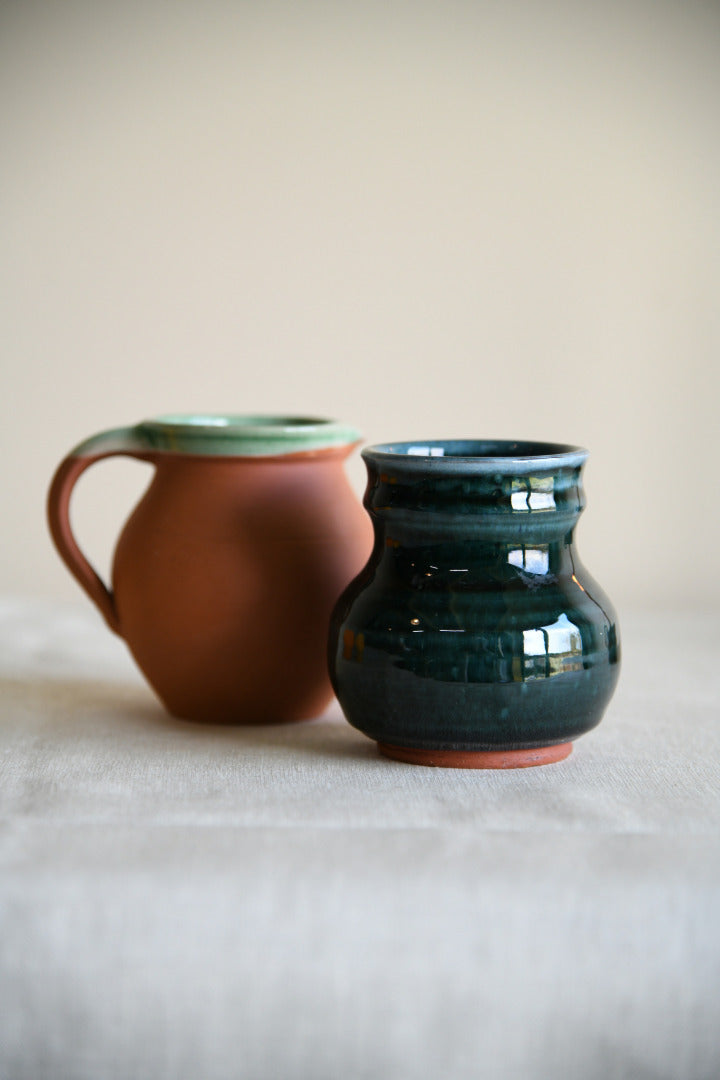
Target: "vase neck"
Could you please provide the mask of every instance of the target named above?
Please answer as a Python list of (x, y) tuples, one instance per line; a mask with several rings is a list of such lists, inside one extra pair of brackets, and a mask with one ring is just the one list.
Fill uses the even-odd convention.
[(474, 540), (505, 544), (512, 550), (554, 543), (568, 543), (585, 502), (582, 480), (582, 463), (555, 468), (469, 472), (422, 470), (417, 467), (388, 469), (386, 461), (381, 464), (364, 454), (368, 471), (365, 505), (381, 538), (407, 546)]

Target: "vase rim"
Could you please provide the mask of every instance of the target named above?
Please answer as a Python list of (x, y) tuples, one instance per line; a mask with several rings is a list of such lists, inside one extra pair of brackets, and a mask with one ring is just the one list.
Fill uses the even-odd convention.
[(533, 440), (470, 439), (421, 439), (371, 445), (362, 450), (362, 455), (365, 460), (413, 471), (428, 471), (446, 473), (530, 473), (538, 470), (547, 471), (582, 467), (588, 456), (588, 451), (582, 447), (562, 443)]

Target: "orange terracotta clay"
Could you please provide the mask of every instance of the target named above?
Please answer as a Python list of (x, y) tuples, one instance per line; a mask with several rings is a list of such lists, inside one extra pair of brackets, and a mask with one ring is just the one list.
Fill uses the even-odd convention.
[(572, 751), (572, 742), (567, 742), (541, 748), (492, 751), (437, 750), (419, 749), (392, 746), (388, 744), (378, 743), (379, 751), (386, 757), (412, 764), (447, 768), (506, 769), (521, 768), (558, 762), (568, 757)]
[[(343, 462), (354, 445), (346, 443), (283, 454), (251, 455), (194, 454), (144, 446), (70, 455), (58, 468), (49, 494), (49, 522), (55, 544), (73, 574), (102, 611), (110, 627), (124, 639), (141, 670), (170, 713), (194, 721), (255, 724), (301, 720), (316, 716), (333, 697), (326, 667), (327, 629), (331, 610), (341, 591), (366, 562), (372, 543), (369, 523), (347, 480)], [(127, 453), (155, 465), (154, 479), (117, 540), (110, 592), (81, 554), (70, 529), (68, 510), (73, 483), (88, 466), (114, 453)]]

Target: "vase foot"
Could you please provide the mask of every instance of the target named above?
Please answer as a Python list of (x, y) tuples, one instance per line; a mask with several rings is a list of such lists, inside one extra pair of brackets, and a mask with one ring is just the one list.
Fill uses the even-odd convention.
[(407, 763), (432, 767), (478, 769), (502, 769), (523, 768), (549, 764), (561, 761), (569, 756), (572, 751), (572, 743), (568, 742), (545, 747), (526, 749), (490, 751), (434, 750), (401, 747), (378, 742), (378, 748), (381, 754), (389, 758)]

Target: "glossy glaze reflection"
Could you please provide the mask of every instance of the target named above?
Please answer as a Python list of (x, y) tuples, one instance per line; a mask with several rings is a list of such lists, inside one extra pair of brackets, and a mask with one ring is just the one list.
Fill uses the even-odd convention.
[(517, 751), (566, 744), (597, 724), (613, 691), (620, 666), (617, 619), (609, 600), (581, 564), (574, 546), (574, 529), (584, 504), (581, 476), (586, 451), (549, 444), (429, 442), (370, 448), (363, 453), (369, 473), (365, 504), (374, 524), (375, 544), (369, 564), (343, 595), (333, 615), (329, 660), (336, 693), (350, 722), (387, 748), (454, 752), (460, 754)]

